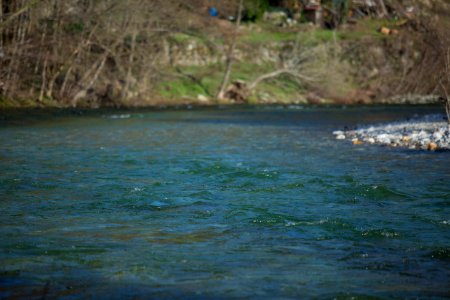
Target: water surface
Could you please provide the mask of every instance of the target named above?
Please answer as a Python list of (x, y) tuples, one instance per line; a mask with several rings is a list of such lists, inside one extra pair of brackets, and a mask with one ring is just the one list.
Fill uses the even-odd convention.
[(354, 146), (345, 141), (336, 141), (331, 132), (337, 129), (393, 120), (440, 111), (434, 108), (342, 108), (262, 107), (255, 108), (152, 112), (134, 111), (96, 113), (81, 116), (69, 115), (49, 118), (35, 117), (20, 121), (1, 121), (0, 133), (0, 298), (60, 298), (74, 299), (97, 298), (212, 298), (369, 298), (444, 298), (450, 296), (450, 153), (404, 150), (371, 145)]

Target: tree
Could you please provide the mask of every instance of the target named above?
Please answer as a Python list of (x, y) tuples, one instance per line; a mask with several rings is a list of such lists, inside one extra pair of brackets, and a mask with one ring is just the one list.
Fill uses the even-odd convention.
[(239, 0), (238, 12), (234, 31), (232, 37), (231, 43), (230, 44), (226, 56), (226, 62), (224, 74), (220, 87), (217, 94), (217, 99), (221, 100), (225, 99), (225, 91), (228, 85), (230, 76), (231, 75), (232, 67), (234, 60), (234, 50), (236, 46), (239, 28), (241, 22), (243, 6), (243, 0)]
[(86, 0), (0, 0), (0, 26), (1, 36), (0, 53), (4, 53), (0, 59), (0, 97), (17, 99), (37, 99), (39, 104), (50, 100), (64, 106), (69, 105), (73, 106), (84, 105), (94, 106), (105, 105), (120, 105), (134, 99), (144, 98), (150, 91), (158, 77), (158, 61), (164, 50), (164, 41), (169, 34), (183, 30), (190, 31), (195, 25), (195, 12), (200, 11), (203, 1), (161, 0), (144, 1), (140, 0), (104, 0), (100, 1)]
[(443, 92), (444, 102), (447, 120), (449, 124), (450, 122), (450, 47), (448, 48), (447, 48), (444, 55), (445, 55), (445, 66), (442, 77), (441, 78), (439, 82), (440, 85)]

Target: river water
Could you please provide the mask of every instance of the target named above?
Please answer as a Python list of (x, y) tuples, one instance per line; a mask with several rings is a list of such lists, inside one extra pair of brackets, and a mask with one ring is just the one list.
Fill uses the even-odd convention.
[(274, 298), (280, 299), (317, 298), (361, 299), (373, 297), (390, 298), (444, 298), (450, 296), (450, 153), (398, 149), (372, 145), (356, 145), (334, 139), (333, 130), (439, 112), (438, 108), (405, 107), (337, 108), (262, 107), (256, 108), (161, 111), (109, 111), (77, 115), (66, 113), (55, 117), (29, 116), (23, 120), (13, 119), (0, 121), (0, 298), (29, 299), (59, 298), (66, 299), (179, 298), (183, 299)]

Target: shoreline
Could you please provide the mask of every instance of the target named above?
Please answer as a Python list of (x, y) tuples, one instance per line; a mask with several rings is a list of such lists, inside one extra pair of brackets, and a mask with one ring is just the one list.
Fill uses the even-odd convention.
[(260, 100), (240, 102), (228, 99), (218, 100), (209, 99), (205, 101), (200, 99), (184, 98), (163, 98), (157, 97), (153, 100), (135, 101), (120, 103), (92, 103), (88, 102), (73, 106), (66, 101), (61, 102), (53, 100), (48, 100), (41, 102), (34, 100), (17, 99), (13, 100), (4, 98), (0, 98), (0, 112), (5, 110), (24, 109), (64, 109), (68, 110), (73, 109), (87, 110), (110, 109), (178, 109), (181, 107), (187, 108), (196, 107), (239, 106), (273, 106), (282, 105), (287, 106), (291, 105), (306, 106), (392, 106), (431, 106), (444, 105), (445, 101), (440, 96), (434, 95), (424, 95), (404, 94), (389, 98), (370, 101), (362, 101), (358, 98), (314, 98), (302, 101), (297, 100), (291, 101), (285, 101), (275, 98), (269, 101)]
[(350, 103), (296, 103), (275, 102), (271, 103), (212, 103), (208, 104), (202, 103), (184, 103), (162, 104), (155, 104), (139, 106), (104, 106), (96, 107), (82, 106), (78, 107), (62, 106), (28, 106), (0, 107), (0, 116), (11, 113), (30, 112), (55, 112), (81, 114), (90, 112), (127, 111), (131, 112), (148, 111), (169, 111), (188, 110), (221, 109), (242, 109), (265, 108), (303, 109), (312, 108), (336, 108), (347, 109), (370, 108), (404, 108), (408, 107), (415, 108), (440, 108), (444, 111), (441, 103), (408, 104), (400, 103)]
[(207, 102), (195, 101), (159, 101), (128, 105), (124, 104), (118, 105), (102, 105), (98, 106), (84, 105), (77, 106), (63, 105), (56, 105), (56, 103), (31, 105), (24, 105), (16, 103), (18, 105), (2, 105), (0, 98), (0, 112), (4, 111), (19, 110), (44, 110), (48, 109), (59, 110), (112, 110), (167, 109), (193, 108), (226, 107), (248, 107), (271, 106), (290, 106), (319, 107), (337, 106), (348, 107), (371, 107), (384, 106), (388, 107), (403, 106), (420, 107), (425, 106), (442, 106), (445, 104), (440, 101), (419, 101), (415, 102), (393, 101), (387, 100), (383, 101), (369, 102), (362, 103), (357, 101), (346, 101), (330, 100), (315, 102), (302, 102), (294, 101), (290, 102), (282, 101), (240, 103), (231, 101), (211, 101)]

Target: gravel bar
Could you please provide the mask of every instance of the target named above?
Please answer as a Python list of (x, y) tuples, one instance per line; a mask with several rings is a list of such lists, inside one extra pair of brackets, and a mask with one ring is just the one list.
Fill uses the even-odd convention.
[(415, 118), (407, 121), (382, 124), (359, 128), (354, 130), (338, 130), (333, 132), (337, 140), (349, 140), (355, 145), (367, 143), (385, 145), (393, 147), (402, 147), (412, 149), (417, 149), (434, 151), (441, 150), (450, 150), (450, 123), (446, 122), (442, 115), (428, 115), (421, 118)]

